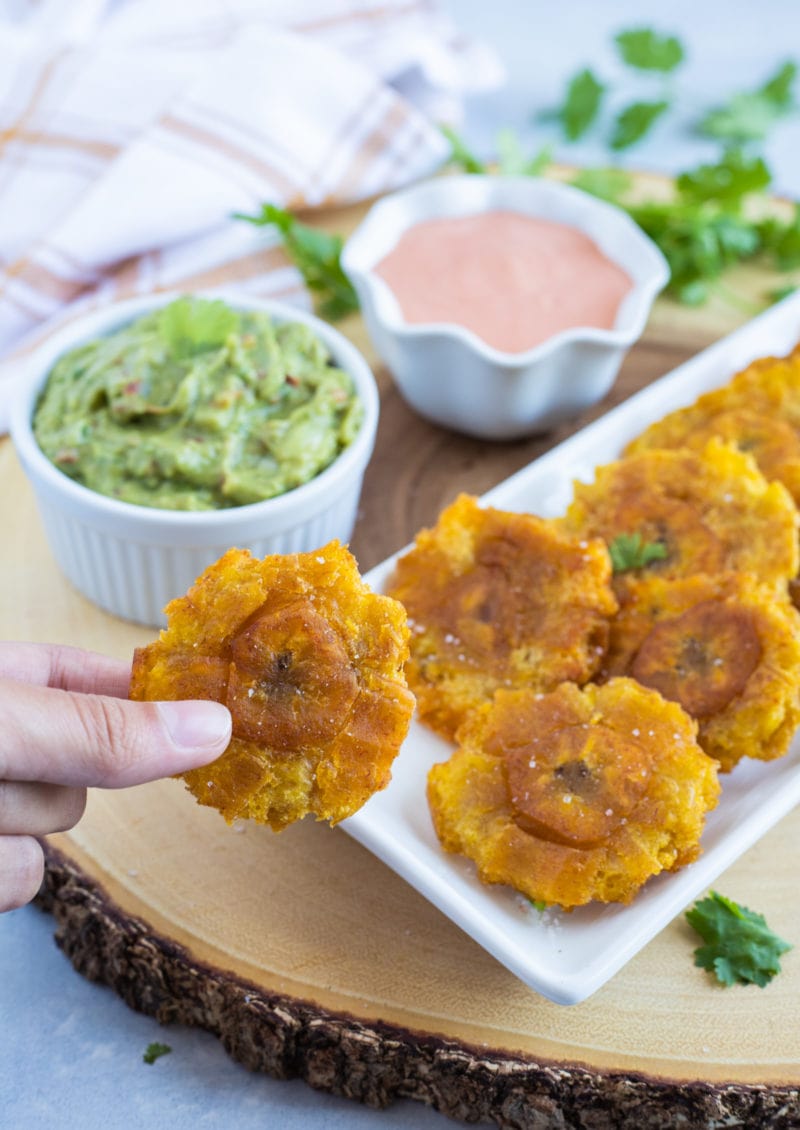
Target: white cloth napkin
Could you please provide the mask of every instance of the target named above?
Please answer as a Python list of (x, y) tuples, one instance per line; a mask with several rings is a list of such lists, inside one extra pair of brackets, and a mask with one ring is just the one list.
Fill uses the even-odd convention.
[(503, 74), (491, 51), (464, 38), (432, 0), (151, 0), (0, 0), (0, 432), (6, 428), (13, 381), (27, 352), (54, 324), (89, 306), (155, 290), (234, 285), (253, 293), (309, 304), (299, 277), (273, 235), (231, 218), (233, 211), (256, 212), (265, 200), (298, 211), (351, 202), (384, 192), (433, 172), (448, 153), (437, 123), (456, 120), (464, 92), (497, 85)]

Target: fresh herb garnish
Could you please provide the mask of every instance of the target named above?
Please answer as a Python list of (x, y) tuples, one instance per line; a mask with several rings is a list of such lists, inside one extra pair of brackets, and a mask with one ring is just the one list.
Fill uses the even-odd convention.
[(258, 226), (275, 226), (280, 234), (286, 251), (301, 273), (308, 289), (317, 296), (319, 313), (332, 322), (358, 310), (359, 304), (355, 289), (342, 268), (340, 259), (343, 242), (342, 236), (329, 234), (297, 220), (291, 213), (272, 204), (263, 204), (260, 214), (255, 216), (236, 214), (235, 218), (244, 220)]
[(632, 206), (628, 209), (633, 218), (661, 249), (670, 267), (669, 291), (680, 301), (688, 305), (699, 305), (709, 297), (712, 283), (729, 267), (738, 262), (751, 258), (759, 251), (760, 245), (757, 227), (740, 216), (717, 211), (706, 211), (679, 201), (675, 203), (648, 203)]
[(450, 142), (451, 148), (450, 162), (462, 168), (465, 173), (477, 174), (483, 174), (489, 171), (486, 165), (471, 151), (463, 140), (451, 126), (441, 124), (440, 128), (445, 138)]
[[(638, 74), (640, 88), (633, 93), (641, 95), (643, 82), (651, 83), (646, 97), (635, 96), (623, 110), (617, 112), (608, 143), (612, 151), (620, 151), (640, 141), (673, 104), (672, 75), (683, 64), (686, 54), (682, 43), (675, 35), (661, 34), (650, 27), (623, 29), (613, 39), (623, 65)], [(797, 63), (786, 61), (758, 88), (733, 95), (727, 103), (705, 113), (696, 124), (696, 132), (731, 146), (764, 139), (775, 124), (796, 109), (794, 86), (798, 71)], [(587, 67), (570, 78), (562, 105), (558, 110), (540, 116), (560, 123), (563, 135), (569, 141), (579, 140), (600, 118), (601, 103), (615, 97), (616, 89)], [(654, 90), (651, 84), (659, 79), (661, 85)]]
[(634, 182), (632, 177), (622, 169), (614, 167), (602, 168), (583, 168), (573, 177), (571, 183), (575, 186), (600, 198), (613, 202), (618, 202), (628, 194), (633, 187)]
[(545, 912), (548, 908), (548, 903), (543, 900), (537, 900), (528, 898), (528, 900), (531, 905), (535, 910), (541, 914)]
[(631, 104), (621, 111), (616, 120), (609, 143), (611, 150), (621, 150), (634, 144), (643, 138), (658, 118), (662, 116), (669, 106), (669, 102), (665, 100), (651, 102), (638, 101)]
[(763, 249), (771, 254), (778, 269), (787, 271), (800, 266), (800, 208), (795, 203), (790, 220), (782, 220), (775, 217), (767, 217), (759, 222), (758, 229)]
[(725, 150), (719, 162), (699, 165), (696, 169), (681, 173), (676, 180), (678, 192), (684, 200), (699, 204), (708, 202), (736, 206), (740, 205), (747, 195), (765, 190), (771, 182), (771, 175), (762, 157), (749, 157), (736, 147)]
[[(615, 197), (607, 192), (601, 194), (625, 209), (660, 248), (670, 267), (669, 293), (687, 305), (699, 305), (708, 298), (713, 285), (728, 267), (764, 254), (781, 270), (800, 264), (800, 229), (796, 209), (789, 220), (773, 216), (763, 219), (753, 218), (750, 201), (761, 201), (771, 178), (768, 168), (760, 157), (749, 157), (736, 148), (725, 152), (719, 162), (702, 165), (677, 177), (675, 195), (671, 200), (628, 201), (623, 192)], [(592, 192), (592, 185), (584, 178), (580, 186)]]
[(740, 93), (733, 96), (728, 103), (707, 113), (697, 124), (697, 131), (702, 135), (729, 143), (740, 143), (763, 140), (774, 124), (794, 110), (793, 86), (797, 73), (797, 64), (786, 61), (775, 74), (760, 87), (753, 91)]
[(666, 559), (667, 553), (666, 547), (660, 542), (644, 542), (640, 533), (620, 534), (610, 543), (608, 547), (614, 573), (618, 573), (644, 567), (654, 561)]
[(154, 1042), (149, 1044), (143, 1055), (143, 1061), (148, 1064), (153, 1064), (156, 1060), (165, 1055), (169, 1054), (172, 1050), (171, 1046), (158, 1042)]
[[(675, 36), (661, 35), (647, 27), (621, 31), (614, 40), (622, 62), (634, 71), (662, 75), (660, 87), (654, 92), (651, 85), (646, 98), (636, 98), (616, 114), (609, 141), (612, 151), (620, 151), (640, 141), (669, 108), (671, 101), (663, 80), (682, 63), (684, 56), (683, 46)], [(573, 75), (568, 84), (562, 104), (555, 110), (546, 112), (539, 117), (559, 123), (564, 137), (573, 142), (583, 137), (599, 118), (602, 105), (607, 99), (610, 87), (589, 68), (584, 68)]]
[(209, 300), (196, 297), (182, 297), (163, 307), (158, 316), (159, 332), (176, 357), (185, 357), (224, 345), (229, 335), (237, 329), (239, 319), (237, 313), (221, 300)]
[(682, 44), (676, 37), (669, 35), (660, 35), (650, 28), (638, 28), (620, 32), (614, 39), (623, 61), (629, 66), (641, 70), (665, 73), (671, 72), (684, 61), (684, 50)]
[(552, 147), (544, 146), (531, 156), (526, 154), (516, 133), (510, 127), (499, 131), (496, 141), (498, 164), (498, 171), (501, 175), (510, 176), (540, 176), (552, 162)]
[(699, 901), (686, 914), (687, 921), (700, 935), (706, 944), (694, 951), (695, 965), (714, 973), (723, 985), (730, 986), (736, 983), (751, 983), (763, 987), (781, 970), (779, 957), (793, 947), (769, 929), (763, 915), (754, 912), (711, 890), (709, 896)]
[(768, 300), (772, 303), (776, 303), (793, 294), (798, 291), (798, 284), (794, 283), (770, 290), (767, 294)]
[(591, 70), (584, 69), (573, 76), (568, 85), (562, 105), (554, 111), (545, 113), (545, 118), (559, 122), (564, 134), (569, 140), (574, 141), (583, 136), (596, 119), (607, 87), (597, 79)]
[(545, 146), (531, 155), (526, 154), (518, 136), (513, 129), (505, 128), (499, 131), (496, 138), (497, 162), (495, 169), (491, 169), (477, 157), (467, 145), (463, 138), (450, 126), (442, 125), (440, 130), (451, 145), (450, 163), (468, 174), (487, 174), (493, 171), (500, 175), (511, 176), (537, 176), (542, 174), (552, 161), (552, 151), (550, 146)]

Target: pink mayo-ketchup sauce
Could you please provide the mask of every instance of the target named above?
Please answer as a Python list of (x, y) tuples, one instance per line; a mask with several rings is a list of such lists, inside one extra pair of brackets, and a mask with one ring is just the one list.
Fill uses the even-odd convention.
[(590, 238), (571, 226), (510, 211), (498, 210), (469, 216), (421, 221), (408, 229), (375, 269), (394, 293), (407, 324), (452, 323), (468, 328), (487, 344), (507, 353), (523, 352), (566, 329), (581, 326), (612, 328), (621, 301), (632, 286), (631, 278), (609, 259)]

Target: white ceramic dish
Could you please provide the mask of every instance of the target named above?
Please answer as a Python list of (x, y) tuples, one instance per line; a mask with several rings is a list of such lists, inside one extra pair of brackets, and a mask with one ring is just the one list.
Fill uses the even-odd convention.
[[(471, 862), (440, 850), (424, 798), (429, 765), (449, 757), (451, 746), (415, 721), (395, 765), (392, 782), (342, 826), (424, 895), (529, 986), (558, 1003), (578, 1003), (594, 992), (722, 873), (740, 855), (800, 801), (800, 735), (782, 759), (769, 763), (744, 761), (724, 778), (720, 804), (710, 815), (703, 837), (701, 858), (683, 870), (652, 879), (629, 906), (589, 906), (568, 914), (550, 910), (541, 915), (509, 888), (485, 886), (478, 881)], [(726, 382), (732, 374), (758, 356), (787, 353), (800, 339), (800, 295), (790, 298), (666, 376), (488, 493), (482, 501), (501, 508), (553, 516), (563, 513), (571, 498), (573, 478), (592, 480), (595, 467), (618, 456), (622, 447), (649, 423), (694, 400), (701, 393)], [(394, 557), (372, 571), (367, 578), (376, 589), (382, 589), (393, 567)]]
[(377, 386), (368, 365), (357, 350), (336, 330), (313, 316), (283, 304), (246, 297), (231, 291), (206, 291), (203, 296), (221, 298), (238, 308), (264, 310), (278, 321), (304, 322), (325, 342), (335, 363), (349, 372), (364, 406), (364, 421), (355, 441), (313, 480), (276, 498), (225, 510), (192, 512), (157, 509), (121, 502), (88, 489), (59, 471), (38, 448), (30, 423), (38, 395), (56, 359), (71, 348), (106, 333), (178, 296), (163, 294), (116, 304), (76, 320), (47, 340), (37, 352), (12, 408), (11, 434), (19, 459), (32, 485), (54, 558), (73, 585), (95, 603), (118, 617), (153, 626), (164, 624), (163, 605), (186, 590), (204, 568), (232, 546), (249, 549), (256, 555), (310, 551), (335, 538), (347, 543), (354, 526), (364, 471), (372, 452), (379, 411)]
[[(440, 177), (388, 196), (376, 203), (343, 248), (342, 264), (357, 291), (371, 341), (392, 374), (403, 396), (417, 412), (436, 423), (484, 439), (513, 439), (548, 429), (600, 400), (610, 390), (626, 352), (643, 331), (653, 300), (669, 279), (669, 269), (659, 250), (622, 210), (569, 186), (540, 178), (466, 175)], [(467, 329), (453, 324), (407, 324), (393, 293), (373, 269), (395, 245), (404, 231), (422, 220), (470, 215), (498, 208), (572, 225), (590, 237), (608, 257), (621, 266), (632, 278), (632, 288), (622, 302), (612, 330), (584, 327), (562, 332), (529, 351), (513, 354), (492, 348)]]

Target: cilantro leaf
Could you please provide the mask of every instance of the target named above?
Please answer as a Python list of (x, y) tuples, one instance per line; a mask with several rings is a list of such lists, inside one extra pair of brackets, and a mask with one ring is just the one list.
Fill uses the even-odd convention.
[(571, 180), (572, 185), (600, 198), (618, 204), (634, 184), (630, 175), (623, 170), (615, 167), (606, 168), (586, 168), (579, 171)]
[(299, 270), (307, 287), (318, 299), (319, 313), (324, 317), (334, 321), (358, 310), (359, 304), (356, 292), (341, 265), (340, 259), (343, 242), (342, 236), (332, 235), (299, 221), (289, 212), (267, 202), (258, 216), (236, 214), (235, 218), (260, 226), (275, 226), (280, 233), (285, 250)]
[(680, 303), (686, 306), (695, 307), (703, 305), (709, 298), (711, 290), (708, 284), (700, 279), (694, 280), (682, 283), (676, 282), (672, 287), (672, 291)]
[[(512, 128), (506, 128), (499, 131), (496, 141), (498, 154), (496, 171), (503, 176), (539, 176), (552, 162), (552, 149), (547, 145), (531, 156), (525, 154), (518, 136)], [(488, 165), (480, 161), (456, 132), (448, 126), (441, 126), (442, 132), (451, 144), (451, 152), (449, 162), (469, 174), (487, 174), (492, 171)]]
[(450, 162), (460, 167), (464, 172), (472, 174), (483, 174), (488, 172), (487, 166), (469, 149), (461, 137), (450, 127), (442, 124), (441, 130), (446, 139), (450, 142), (451, 148)]
[(790, 283), (772, 290), (768, 292), (767, 297), (771, 303), (776, 303), (793, 294), (798, 291), (798, 284)]
[(795, 205), (791, 219), (784, 221), (776, 217), (768, 217), (759, 224), (758, 228), (763, 248), (773, 256), (777, 268), (781, 270), (790, 270), (800, 266), (800, 206)]
[(762, 191), (771, 183), (771, 175), (762, 157), (748, 157), (738, 148), (726, 149), (719, 163), (701, 165), (680, 175), (676, 183), (679, 192), (684, 199), (699, 202), (713, 200), (717, 202), (738, 205), (745, 195)]
[(646, 202), (629, 206), (627, 210), (631, 216), (659, 247), (667, 260), (670, 270), (669, 290), (687, 305), (700, 305), (708, 295), (707, 284), (717, 279), (727, 267), (752, 257), (760, 250), (761, 242), (757, 228), (749, 221), (734, 213), (678, 201), (674, 202)]
[(729, 143), (740, 143), (764, 139), (774, 124), (794, 109), (793, 88), (798, 68), (794, 62), (786, 62), (760, 87), (753, 91), (736, 94), (724, 105), (707, 113), (697, 124), (696, 129), (702, 135)]
[(651, 128), (655, 122), (669, 108), (669, 102), (662, 100), (654, 102), (644, 102), (640, 101), (632, 103), (621, 111), (617, 117), (610, 141), (610, 148), (617, 151), (629, 147), (643, 138)]
[(171, 1046), (158, 1042), (153, 1042), (148, 1045), (146, 1050), (143, 1054), (143, 1061), (148, 1064), (153, 1064), (159, 1058), (172, 1052)]
[(793, 107), (793, 86), (798, 70), (797, 65), (791, 61), (786, 61), (773, 76), (762, 85), (758, 92), (772, 103), (777, 109), (788, 110)]
[(584, 69), (573, 76), (569, 82), (563, 104), (555, 111), (546, 115), (560, 123), (563, 133), (569, 140), (574, 141), (582, 137), (596, 119), (606, 88), (589, 69)]
[(762, 158), (749, 156), (737, 148), (729, 148), (717, 163), (705, 163), (678, 176), (674, 199), (629, 199), (634, 182), (626, 172), (616, 167), (585, 168), (571, 178), (571, 185), (621, 206), (663, 252), (671, 271), (667, 291), (684, 305), (699, 306), (706, 301), (722, 275), (730, 266), (763, 255), (769, 257), (777, 268), (787, 270), (800, 267), (800, 205), (796, 205), (786, 217), (771, 215), (753, 218), (744, 206), (751, 198), (760, 199), (771, 181), (771, 173)]
[(697, 123), (697, 132), (701, 135), (725, 142), (743, 143), (749, 141), (763, 140), (781, 113), (776, 111), (770, 102), (752, 94), (739, 94), (733, 96), (726, 106), (710, 111)]
[(671, 72), (684, 61), (684, 50), (680, 41), (675, 36), (662, 36), (651, 29), (642, 28), (622, 31), (614, 38), (621, 57), (626, 64), (639, 70), (654, 71), (665, 73)]
[(526, 156), (516, 133), (512, 129), (508, 128), (500, 131), (497, 136), (498, 164), (498, 170), (501, 175), (514, 176), (518, 175), (539, 176), (552, 162), (552, 149), (548, 145), (542, 148), (532, 156)]
[(736, 983), (751, 983), (763, 987), (780, 971), (780, 956), (792, 948), (791, 944), (778, 937), (768, 927), (764, 917), (711, 890), (709, 896), (698, 902), (686, 914), (687, 921), (700, 935), (706, 944), (694, 951), (695, 964), (713, 973), (723, 985), (730, 986)]
[(608, 547), (614, 573), (616, 573), (642, 568), (654, 561), (666, 558), (667, 554), (666, 547), (660, 542), (644, 542), (640, 533), (620, 534), (610, 543)]
[(161, 309), (158, 316), (159, 332), (173, 353), (178, 357), (188, 357), (200, 352), (221, 347), (239, 324), (239, 315), (222, 300), (212, 300), (187, 296), (175, 300)]

